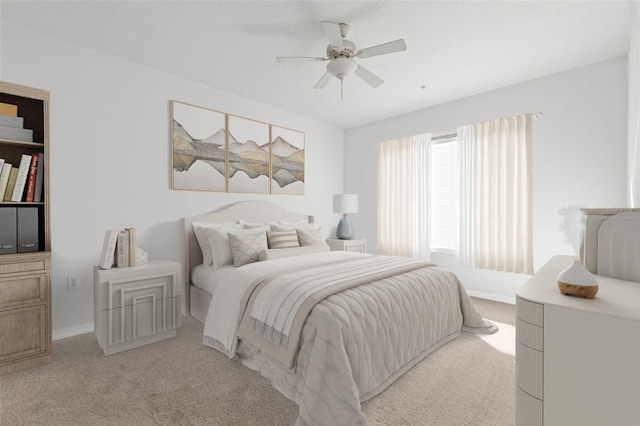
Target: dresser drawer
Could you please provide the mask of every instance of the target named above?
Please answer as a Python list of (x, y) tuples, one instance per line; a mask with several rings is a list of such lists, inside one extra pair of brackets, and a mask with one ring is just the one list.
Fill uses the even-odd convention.
[(528, 347), (519, 342), (516, 342), (516, 383), (519, 388), (538, 399), (543, 399), (543, 352)]
[(155, 299), (152, 295), (148, 297), (142, 297), (134, 299), (133, 304), (125, 307), (102, 311), (98, 312), (96, 332), (99, 340), (104, 347), (138, 339), (172, 330), (181, 326), (182, 315), (180, 311), (181, 303), (181, 296), (165, 299)]
[(145, 298), (152, 298), (158, 301), (170, 298), (180, 294), (177, 273), (173, 272), (167, 272), (148, 275), (143, 277), (130, 277), (105, 281), (98, 286), (93, 290), (100, 292), (99, 302), (97, 308), (100, 310), (106, 310), (119, 308), (134, 305), (137, 300), (141, 300)]
[(516, 321), (516, 337), (517, 341), (531, 348), (536, 350), (543, 351), (543, 327), (536, 326), (517, 318)]
[(516, 317), (528, 323), (538, 326), (542, 327), (544, 324), (543, 320), (543, 316), (544, 306), (541, 304), (528, 301), (519, 297), (516, 297)]
[(39, 354), (44, 354), (47, 350), (48, 335), (47, 330), (47, 310), (45, 305), (37, 305), (30, 307), (8, 310), (0, 312), (0, 365), (11, 360), (33, 356)]
[(543, 426), (543, 402), (540, 400), (528, 394), (519, 388), (516, 387), (516, 419), (515, 426)]
[(31, 304), (45, 303), (47, 299), (47, 293), (48, 274), (40, 274), (38, 275), (22, 275), (5, 278), (0, 279), (0, 310), (9, 309), (13, 307), (23, 306)]
[(16, 274), (34, 272), (49, 272), (51, 268), (51, 252), (36, 252), (34, 253), (9, 254), (0, 256), (0, 274)]

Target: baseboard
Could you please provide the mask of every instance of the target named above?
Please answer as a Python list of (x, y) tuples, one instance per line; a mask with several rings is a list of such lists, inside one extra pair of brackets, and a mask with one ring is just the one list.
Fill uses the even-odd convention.
[(79, 335), (87, 333), (94, 332), (94, 322), (73, 327), (71, 327), (59, 330), (54, 330), (52, 334), (52, 340), (58, 340)]
[(515, 305), (515, 297), (510, 297), (488, 293), (466, 290), (467, 294), (472, 297), (475, 297), (495, 301), (508, 304)]

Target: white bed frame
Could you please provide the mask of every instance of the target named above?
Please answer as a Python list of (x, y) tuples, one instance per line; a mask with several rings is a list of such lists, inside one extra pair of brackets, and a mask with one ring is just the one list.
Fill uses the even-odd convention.
[(184, 285), (183, 304), (182, 311), (184, 315), (191, 315), (204, 324), (211, 298), (210, 294), (190, 284), (190, 273), (193, 268), (203, 262), (202, 253), (192, 228), (192, 222), (220, 223), (241, 220), (249, 222), (269, 222), (278, 220), (295, 221), (305, 219), (312, 223), (314, 222), (314, 216), (295, 213), (286, 210), (280, 206), (267, 201), (254, 200), (238, 202), (221, 208), (215, 211), (197, 216), (182, 218), (183, 281)]

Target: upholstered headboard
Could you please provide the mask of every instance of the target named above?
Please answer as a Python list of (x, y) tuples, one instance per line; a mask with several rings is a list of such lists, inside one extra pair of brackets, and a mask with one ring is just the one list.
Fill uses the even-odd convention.
[(203, 259), (201, 250), (194, 233), (192, 225), (193, 222), (220, 223), (241, 220), (249, 222), (267, 222), (279, 220), (292, 221), (307, 219), (310, 223), (315, 221), (312, 215), (305, 215), (289, 212), (282, 207), (267, 201), (253, 200), (238, 202), (221, 208), (212, 212), (200, 215), (181, 219), (182, 227), (183, 277), (184, 286), (183, 299), (183, 314), (188, 316), (189, 312), (190, 273), (192, 268), (202, 263)]

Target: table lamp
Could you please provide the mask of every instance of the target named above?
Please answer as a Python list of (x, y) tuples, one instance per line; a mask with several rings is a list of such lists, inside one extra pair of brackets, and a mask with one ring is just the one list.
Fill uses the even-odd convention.
[(347, 214), (348, 213), (358, 213), (358, 194), (335, 194), (333, 197), (333, 213), (344, 213), (337, 227), (336, 234), (339, 239), (348, 240), (352, 239), (354, 236), (354, 231), (353, 226)]

